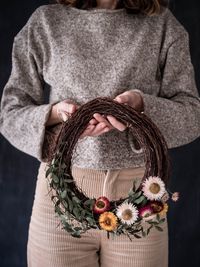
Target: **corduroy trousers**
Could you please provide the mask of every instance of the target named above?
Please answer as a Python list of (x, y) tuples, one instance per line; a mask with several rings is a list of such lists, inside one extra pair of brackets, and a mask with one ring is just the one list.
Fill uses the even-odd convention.
[[(147, 237), (139, 239), (132, 237), (132, 243), (126, 235), (115, 236), (108, 239), (106, 231), (93, 229), (83, 234), (81, 238), (74, 238), (59, 225), (60, 220), (55, 216), (53, 203), (50, 198), (49, 193), (48, 180), (44, 177), (47, 167), (46, 163), (42, 162), (39, 167), (36, 188), (29, 229), (27, 248), (27, 257), (28, 267), (95, 267), (99, 266), (106, 267), (168, 267), (168, 231), (167, 218), (163, 225), (163, 233), (153, 228)], [(97, 170), (72, 167), (72, 173), (77, 185), (80, 186), (89, 197), (94, 197), (105, 196), (111, 200), (119, 199), (121, 197), (126, 197), (130, 188), (132, 187), (133, 179), (142, 178), (146, 167), (131, 168), (111, 170)]]

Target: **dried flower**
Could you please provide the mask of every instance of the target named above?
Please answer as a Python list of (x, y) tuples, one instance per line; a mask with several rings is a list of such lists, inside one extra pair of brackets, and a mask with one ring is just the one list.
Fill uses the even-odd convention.
[(160, 216), (161, 214), (161, 216), (166, 214), (168, 211), (168, 204), (166, 203), (164, 203), (163, 208), (159, 213)]
[(110, 206), (110, 204), (109, 200), (105, 197), (101, 196), (102, 197), (99, 197), (96, 201), (94, 205), (93, 210), (95, 213), (100, 214), (108, 210), (109, 210)]
[(139, 211), (138, 210), (134, 205), (130, 203), (125, 202), (118, 206), (116, 213), (117, 217), (123, 222), (121, 223), (125, 223), (129, 225), (133, 224), (138, 218)]
[(162, 211), (163, 210), (164, 204), (162, 202), (158, 201), (154, 201), (150, 203), (150, 207), (151, 207), (154, 213), (158, 213)]
[(153, 210), (150, 205), (146, 205), (148, 206), (145, 206), (139, 209), (139, 216), (145, 218), (143, 217), (147, 217), (151, 215), (152, 215), (153, 211)]
[(178, 201), (179, 197), (179, 192), (174, 192), (172, 195), (171, 199), (174, 201)]
[(117, 217), (113, 214), (115, 213), (109, 212), (106, 212), (102, 213), (99, 217), (99, 223), (101, 228), (108, 231), (111, 231), (116, 229), (118, 223), (117, 222)]
[(164, 194), (166, 190), (165, 189), (165, 185), (164, 183), (159, 177), (155, 176), (150, 176), (143, 182), (143, 186), (142, 190), (144, 195), (150, 200), (157, 200), (161, 199), (161, 198)]

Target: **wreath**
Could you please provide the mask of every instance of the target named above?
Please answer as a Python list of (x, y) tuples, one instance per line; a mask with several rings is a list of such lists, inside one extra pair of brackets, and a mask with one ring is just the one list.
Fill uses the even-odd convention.
[[(107, 237), (109, 238), (110, 234), (117, 235), (126, 234), (132, 241), (131, 236), (138, 238), (144, 237), (148, 235), (153, 227), (159, 231), (163, 231), (162, 224), (166, 219), (165, 216), (168, 210), (168, 206), (167, 202), (171, 193), (171, 200), (177, 201), (179, 196), (178, 192), (172, 193), (166, 188), (169, 179), (171, 166), (166, 141), (158, 128), (146, 114), (138, 112), (128, 105), (121, 104), (107, 97), (99, 97), (84, 104), (63, 123), (56, 142), (54, 153), (49, 154), (48, 163), (48, 167), (46, 171), (46, 176), (50, 188), (49, 192), (53, 192), (50, 199), (53, 201), (56, 215), (58, 216), (64, 229), (74, 237), (81, 237), (81, 235), (90, 229), (99, 229), (107, 231)], [(81, 135), (87, 127), (89, 122), (93, 117), (94, 112), (103, 115), (112, 115), (121, 122), (127, 126), (127, 130), (135, 139), (144, 152), (145, 168), (145, 172), (140, 184), (137, 188), (136, 185), (136, 179), (133, 179), (133, 185), (128, 194), (127, 197), (116, 200), (110, 200), (104, 196), (99, 196), (97, 199), (88, 197), (76, 184), (71, 172), (72, 158), (73, 152)], [(149, 226), (145, 228), (143, 224), (144, 220)]]

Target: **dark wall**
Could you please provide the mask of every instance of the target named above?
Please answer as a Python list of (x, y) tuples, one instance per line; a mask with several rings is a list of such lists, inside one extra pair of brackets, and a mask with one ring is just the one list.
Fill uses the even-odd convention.
[[(35, 188), (36, 179), (39, 162), (35, 159), (19, 151), (9, 144), (7, 140), (0, 135), (0, 241), (0, 267), (26, 267), (26, 248), (28, 229)], [(182, 267), (187, 266), (196, 267), (200, 267), (200, 232), (199, 228), (200, 222), (200, 156), (200, 138), (192, 143), (185, 146), (170, 150), (173, 164), (173, 171), (171, 181), (171, 186), (172, 191), (180, 191), (181, 195), (180, 201), (171, 205), (168, 215), (170, 243), (170, 267)], [(13, 38), (26, 22), (32, 12), (39, 6), (48, 2), (40, 0), (28, 1), (1, 2), (0, 15), (0, 83), (1, 93), (10, 73), (11, 67), (11, 51)], [(196, 79), (199, 90), (200, 88), (200, 77), (197, 75), (200, 70), (200, 9), (198, 0), (174, 0), (171, 5), (171, 9), (178, 19), (186, 28), (190, 35), (191, 51), (192, 61), (195, 67)]]

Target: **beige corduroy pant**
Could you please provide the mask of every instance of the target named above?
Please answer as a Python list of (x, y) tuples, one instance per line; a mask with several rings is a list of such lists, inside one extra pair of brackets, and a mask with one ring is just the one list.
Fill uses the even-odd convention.
[[(45, 177), (46, 163), (42, 162), (40, 166), (37, 178), (37, 182), (33, 207), (29, 228), (29, 232), (27, 248), (27, 255), (28, 267), (94, 267), (98, 266), (107, 267), (168, 267), (168, 232), (167, 219), (163, 226), (164, 232), (159, 232), (154, 228), (146, 238), (137, 239), (133, 237), (131, 242), (127, 236), (123, 235), (111, 237), (107, 239), (106, 231), (102, 230), (91, 229), (80, 238), (75, 238), (71, 236), (65, 230), (61, 229), (62, 225), (59, 225), (59, 219), (55, 216), (53, 204), (48, 193), (48, 181)], [(72, 173), (77, 185), (81, 187), (89, 197), (94, 197), (105, 196), (112, 200), (127, 196), (128, 192), (132, 185), (133, 179), (142, 177), (144, 173), (144, 167), (122, 169), (118, 170), (97, 170), (76, 168), (72, 167)]]

